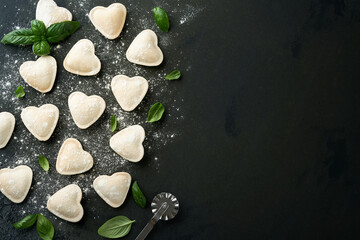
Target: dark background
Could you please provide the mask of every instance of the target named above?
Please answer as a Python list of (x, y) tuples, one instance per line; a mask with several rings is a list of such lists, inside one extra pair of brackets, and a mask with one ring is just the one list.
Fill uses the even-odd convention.
[[(144, 68), (150, 75), (162, 70), (169, 72), (172, 68), (170, 59), (180, 59), (179, 68), (187, 64), (191, 67), (180, 81), (174, 82), (171, 97), (185, 100), (181, 104), (181, 113), (184, 117), (183, 121), (173, 123), (171, 117), (166, 117), (160, 125), (149, 127), (145, 130), (164, 127), (179, 130), (181, 134), (157, 152), (162, 164), (158, 172), (149, 164), (140, 164), (132, 169), (132, 176), (145, 185), (144, 191), (149, 199), (160, 191), (169, 191), (176, 195), (180, 202), (180, 213), (173, 221), (159, 223), (147, 239), (360, 239), (360, 115), (358, 110), (360, 103), (359, 87), (360, 73), (360, 0), (305, 0), (301, 1), (229, 0), (169, 1), (136, 1), (136, 7), (127, 6), (131, 1), (124, 1), (129, 13), (145, 9), (151, 20), (151, 8), (162, 5), (169, 12), (172, 30), (181, 34), (163, 51), (167, 60), (159, 68)], [(56, 218), (45, 210), (45, 214), (54, 224), (57, 239), (100, 239), (95, 230), (106, 220), (116, 215), (126, 215), (137, 220), (126, 239), (134, 239), (151, 216), (150, 208), (140, 210), (129, 196), (123, 207), (114, 210), (98, 199), (93, 204), (87, 200), (83, 201), (85, 212), (92, 206), (97, 208), (88, 212), (80, 223), (71, 224)], [(0, 234), (2, 239), (36, 239), (35, 229), (24, 231), (14, 230), (10, 224), (23, 216), (18, 210), (18, 205), (12, 204), (2, 195), (2, 201), (11, 206), (11, 213), (2, 211)], [(6, 24), (11, 21), (16, 10), (13, 6), (26, 9), (27, 1), (1, 1), (2, 5), (6, 2), (7, 7), (1, 9), (1, 35), (13, 29)], [(187, 4), (204, 9), (190, 24), (178, 25), (181, 15), (171, 11)], [(73, 16), (86, 25), (67, 41), (73, 45), (87, 29), (101, 38), (84, 16)], [(22, 49), (0, 45), (1, 66), (6, 55), (21, 51), (31, 57), (31, 49)], [(58, 54), (59, 77), (69, 75), (59, 63), (71, 47)], [(124, 36), (127, 45), (137, 35), (131, 31), (131, 20), (128, 27), (130, 33)], [(21, 15), (16, 18), (24, 27), (30, 22), (29, 16)], [(11, 103), (1, 101), (0, 110), (13, 111)], [(8, 147), (2, 151), (10, 156), (16, 147), (10, 140)], [(108, 5), (113, 1), (89, 1), (91, 6)], [(73, 10), (68, 1), (57, 0), (57, 4)], [(23, 128), (18, 113), (15, 134)], [(156, 100), (153, 95), (144, 100), (148, 104)], [(28, 98), (39, 93), (29, 88)], [(107, 122), (111, 113), (106, 111), (106, 116), (99, 121)], [(151, 152), (145, 156), (144, 162), (151, 158)], [(160, 39), (164, 35), (154, 27)], [(31, 4), (31, 11), (35, 12), (35, 7)], [(59, 96), (59, 101), (68, 96)]]

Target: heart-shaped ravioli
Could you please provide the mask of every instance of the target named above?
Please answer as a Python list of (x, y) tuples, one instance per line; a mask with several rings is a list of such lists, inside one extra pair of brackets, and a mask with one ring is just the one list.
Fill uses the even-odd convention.
[(70, 11), (65, 8), (61, 7), (58, 7), (56, 3), (52, 0), (39, 0), (36, 10), (36, 19), (39, 20), (43, 21), (46, 27), (48, 27), (53, 24), (56, 23), (67, 21), (71, 21), (72, 19), (72, 15)]
[(86, 129), (98, 120), (103, 113), (105, 109), (106, 105), (104, 99), (99, 96), (95, 95), (89, 96), (81, 92), (74, 92), (69, 96), (68, 101), (70, 112), (75, 123), (78, 127), (82, 129)]
[(117, 38), (120, 34), (123, 28), (125, 22), (126, 16), (126, 10), (125, 6), (119, 3), (114, 3), (106, 8), (101, 6), (98, 6), (92, 9), (89, 14), (89, 17), (92, 23), (99, 32), (109, 39), (113, 39)]
[(15, 118), (11, 113), (7, 112), (1, 112), (0, 115), (0, 149), (4, 148), (7, 144), (11, 137), (14, 130), (15, 124)]
[(160, 65), (163, 60), (163, 54), (161, 50), (158, 46), (158, 39), (156, 33), (151, 30), (147, 29), (138, 34), (129, 47), (126, 53), (126, 57), (130, 62), (141, 65), (148, 66), (156, 66)]
[(132, 162), (139, 162), (143, 158), (144, 154), (144, 149), (142, 144), (145, 138), (145, 130), (139, 125), (134, 125), (126, 128), (122, 130), (110, 138), (110, 147), (118, 154), (124, 158)]
[(59, 217), (67, 221), (72, 222), (76, 222), (80, 221), (83, 216), (84, 212), (83, 208), (80, 202), (82, 198), (82, 192), (79, 186), (75, 184), (70, 184), (63, 188), (58, 191), (49, 198), (47, 202), (47, 207), (50, 212)]
[(43, 141), (47, 141), (51, 136), (57, 124), (59, 117), (59, 110), (55, 105), (51, 104), (46, 104), (39, 107), (30, 106), (22, 110), (21, 114), (21, 118), (23, 122), (26, 127), (38, 140)]
[(129, 173), (123, 172), (117, 172), (110, 176), (104, 175), (99, 176), (94, 180), (93, 185), (94, 189), (103, 200), (112, 207), (115, 208), (120, 207), (123, 203), (127, 195), (131, 182), (131, 177)]
[(90, 40), (86, 39), (82, 39), (77, 42), (71, 49), (68, 53), (64, 60), (63, 65), (65, 69), (69, 72), (79, 75), (85, 76), (89, 76), (96, 75), (100, 71), (101, 67), (101, 63), (99, 59), (95, 54), (95, 49), (94, 45)]
[(2, 193), (10, 200), (15, 203), (21, 203), (26, 197), (30, 188), (32, 181), (33, 173), (30, 167), (23, 165), (21, 165), (13, 169), (8, 168), (4, 168), (0, 170), (0, 188)]
[(70, 139), (66, 139), (62, 145), (58, 154), (56, 165), (56, 169), (60, 174), (65, 175), (73, 175), (82, 173), (87, 171), (92, 168), (93, 164), (93, 159), (91, 155), (87, 152), (83, 150), (81, 143), (77, 140), (73, 138), (68, 138)]
[(57, 69), (56, 59), (51, 56), (43, 56), (35, 61), (28, 61), (23, 63), (20, 67), (19, 72), (22, 77), (30, 86), (43, 93), (49, 92), (52, 88), (55, 81)]
[(130, 78), (124, 75), (117, 75), (112, 79), (111, 86), (112, 91), (116, 99), (124, 111), (131, 111), (135, 109), (140, 103), (146, 94), (148, 89), (148, 82), (144, 77), (137, 76)]

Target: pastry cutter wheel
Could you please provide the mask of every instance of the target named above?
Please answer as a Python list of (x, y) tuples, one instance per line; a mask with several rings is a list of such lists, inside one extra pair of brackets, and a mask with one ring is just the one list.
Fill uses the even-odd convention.
[(177, 214), (179, 210), (179, 203), (176, 197), (170, 193), (168, 193), (162, 192), (155, 196), (152, 201), (151, 205), (152, 211), (154, 215), (148, 223), (140, 233), (135, 240), (144, 240), (146, 237), (150, 232), (158, 221), (159, 219), (167, 221), (175, 217)]

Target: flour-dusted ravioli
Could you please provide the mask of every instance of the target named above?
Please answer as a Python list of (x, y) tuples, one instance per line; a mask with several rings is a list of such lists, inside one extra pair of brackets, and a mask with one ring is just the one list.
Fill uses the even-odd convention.
[(119, 103), (123, 110), (127, 111), (131, 111), (135, 109), (140, 103), (146, 94), (148, 90), (148, 82), (144, 77), (137, 76), (130, 78), (124, 75), (117, 75), (112, 79), (111, 86), (112, 91), (118, 103)]
[(104, 99), (99, 96), (95, 95), (89, 96), (81, 92), (73, 92), (68, 98), (68, 103), (71, 115), (76, 125), (81, 129), (85, 129), (89, 127), (98, 120), (103, 113), (105, 109), (106, 105)]
[(126, 9), (124, 5), (120, 3), (114, 3), (106, 8), (101, 6), (94, 7), (89, 13), (89, 17), (92, 23), (99, 32), (109, 39), (113, 39), (117, 38), (120, 34), (123, 28), (125, 22), (126, 16)]
[(129, 47), (126, 53), (126, 57), (130, 62), (141, 65), (148, 66), (157, 66), (161, 64), (163, 60), (163, 54), (161, 50), (158, 46), (158, 39), (156, 33), (151, 30), (147, 29), (138, 34)]
[(75, 184), (70, 184), (63, 188), (58, 191), (49, 198), (47, 202), (47, 207), (49, 211), (60, 218), (70, 222), (79, 222), (83, 216), (84, 212), (83, 208), (80, 202), (82, 198), (82, 192), (79, 186)]
[(123, 172), (117, 172), (110, 176), (104, 175), (99, 176), (94, 180), (93, 185), (94, 189), (103, 200), (112, 207), (115, 208), (120, 207), (123, 203), (127, 195), (131, 182), (131, 177), (129, 173)]
[(58, 7), (54, 0), (39, 0), (36, 10), (36, 19), (39, 20), (43, 21), (46, 27), (48, 27), (53, 24), (56, 23), (67, 21), (71, 21), (72, 20), (72, 16), (71, 12), (67, 9), (62, 7)]
[(68, 138), (63, 143), (57, 157), (56, 168), (57, 172), (63, 175), (73, 175), (82, 173), (87, 171), (92, 168), (93, 164), (93, 159), (89, 152), (84, 151), (80, 142), (73, 138)]
[(0, 115), (0, 149), (4, 148), (6, 146), (10, 139), (14, 130), (15, 124), (15, 118), (11, 113), (7, 112), (1, 112)]
[(139, 162), (143, 158), (144, 154), (144, 149), (142, 144), (145, 138), (145, 130), (139, 125), (134, 125), (126, 128), (122, 130), (110, 138), (110, 147), (118, 154), (124, 158), (132, 162)]
[(59, 110), (55, 105), (51, 104), (46, 104), (39, 107), (30, 106), (22, 110), (21, 114), (21, 118), (23, 122), (26, 127), (38, 140), (43, 141), (47, 141), (51, 136), (57, 124), (59, 117)]
[(33, 176), (33, 173), (30, 167), (24, 165), (20, 165), (13, 169), (8, 168), (4, 168), (0, 170), (0, 189), (3, 194), (10, 200), (15, 203), (19, 203), (23, 202), (27, 195), (31, 185)]
[(90, 40), (86, 39), (82, 39), (77, 42), (71, 49), (68, 53), (63, 62), (63, 66), (68, 72), (84, 76), (91, 76), (96, 75), (100, 71), (101, 67), (101, 63), (99, 59), (95, 54), (95, 49), (94, 45)]
[(52, 88), (54, 84), (57, 70), (57, 66), (55, 58), (51, 56), (43, 56), (34, 61), (29, 61), (25, 62), (21, 65), (19, 70), (20, 74), (25, 81), (32, 87), (37, 90), (43, 93), (49, 92)]

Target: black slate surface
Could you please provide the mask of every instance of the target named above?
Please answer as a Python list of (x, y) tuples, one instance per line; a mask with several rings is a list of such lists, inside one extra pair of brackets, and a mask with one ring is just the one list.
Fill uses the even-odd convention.
[[(0, 83), (2, 88), (0, 110), (14, 112), (17, 122), (14, 137), (6, 148), (0, 151), (1, 167), (15, 166), (16, 156), (33, 158), (34, 183), (24, 204), (15, 205), (0, 194), (0, 239), (37, 239), (35, 229), (24, 231), (14, 230), (10, 224), (45, 202), (46, 188), (36, 184), (39, 180), (52, 191), (53, 187), (44, 183), (64, 185), (77, 180), (82, 187), (91, 185), (91, 176), (127, 169), (138, 180), (149, 199), (158, 192), (169, 191), (176, 195), (180, 202), (180, 214), (172, 221), (159, 223), (147, 239), (359, 239), (360, 201), (359, 97), (360, 61), (360, 2), (355, 0), (255, 1), (213, 1), (122, 1), (128, 8), (128, 24), (120, 38), (112, 42), (104, 40), (93, 28), (85, 15), (94, 5), (109, 5), (113, 1), (87, 1), (81, 8), (76, 4), (84, 1), (62, 1), (57, 3), (75, 13), (73, 18), (82, 22), (82, 27), (57, 50), (52, 51), (58, 62), (59, 71), (53, 91), (45, 96), (28, 87), (16, 72), (22, 61), (34, 59), (30, 49), (0, 45)], [(108, 128), (108, 120), (116, 103), (109, 89), (104, 88), (111, 78), (120, 72), (129, 75), (140, 74), (156, 83), (139, 108), (133, 114), (135, 123), (143, 124), (149, 136), (146, 141), (146, 157), (138, 164), (112, 164), (108, 169), (99, 163), (83, 178), (59, 176), (53, 168), (47, 176), (38, 166), (35, 155), (45, 150), (53, 167), (62, 141), (69, 135), (88, 140), (84, 145), (85, 149), (97, 149), (94, 160), (100, 162), (102, 157), (121, 162), (108, 147), (107, 142), (111, 134)], [(151, 216), (150, 209), (139, 209), (129, 195), (122, 208), (113, 209), (104, 203), (91, 188), (82, 201), (85, 211), (84, 219), (75, 225), (56, 218), (45, 209), (38, 209), (54, 223), (57, 239), (100, 239), (95, 230), (106, 220), (117, 215), (125, 215), (137, 220), (126, 239), (134, 239)], [(111, 54), (122, 52), (143, 27), (149, 27), (157, 32), (165, 57), (164, 63), (158, 68), (135, 67), (122, 56), (119, 64), (111, 62)], [(21, 108), (30, 104), (41, 105), (44, 101), (58, 104), (61, 112), (59, 124), (52, 138), (46, 143), (37, 142), (25, 129), (20, 119)], [(78, 130), (71, 121), (66, 103), (67, 96), (75, 89), (102, 95), (110, 106), (94, 126), (85, 131)], [(95, 42), (103, 67), (98, 77), (86, 78), (74, 76), (66, 72), (61, 65), (62, 60), (73, 44), (85, 36)], [(34, 2), (1, 0), (0, 31), (3, 35), (12, 30), (14, 26), (26, 27), (36, 9)], [(161, 33), (152, 22), (151, 8), (161, 5), (169, 12), (172, 28), (169, 34)], [(144, 123), (147, 107), (157, 100), (171, 107), (161, 123), (148, 125)], [(158, 74), (164, 74), (177, 67), (185, 73), (182, 79), (171, 83), (162, 81)], [(26, 97), (21, 100), (8, 98), (20, 83), (26, 87)], [(176, 132), (176, 137), (170, 141), (162, 141), (153, 136), (154, 131), (162, 136)], [(184, 12), (178, 9), (194, 9), (195, 17), (183, 23)], [(117, 51), (109, 52), (100, 48), (106, 44)], [(3, 85), (9, 80), (14, 82), (10, 87)], [(17, 57), (18, 63), (8, 64)], [(25, 142), (19, 140), (25, 135)], [(38, 195), (37, 202), (32, 201)]]

